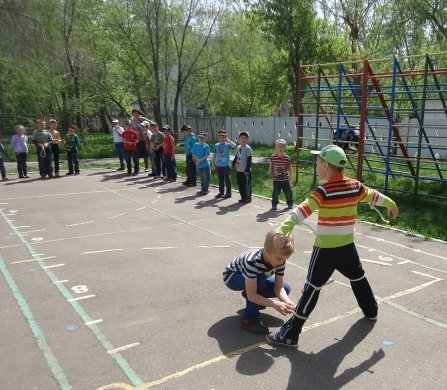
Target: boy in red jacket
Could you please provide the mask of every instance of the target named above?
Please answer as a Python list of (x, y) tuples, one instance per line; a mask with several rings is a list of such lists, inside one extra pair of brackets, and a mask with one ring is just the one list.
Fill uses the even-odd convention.
[(137, 176), (139, 172), (139, 161), (137, 153), (137, 144), (139, 140), (138, 133), (133, 129), (131, 120), (127, 120), (125, 125), (125, 129), (122, 134), (123, 141), (124, 143), (125, 157), (127, 168), (127, 176), (131, 176), (132, 172), (131, 159), (134, 164), (134, 169), (133, 176)]

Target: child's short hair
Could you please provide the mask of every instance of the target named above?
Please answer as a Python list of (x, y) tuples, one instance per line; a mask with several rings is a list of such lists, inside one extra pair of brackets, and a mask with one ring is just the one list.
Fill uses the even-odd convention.
[(41, 123), (46, 124), (45, 120), (41, 119), (37, 119), (36, 122), (36, 124), (43, 124)]
[(287, 144), (286, 140), (282, 139), (278, 139), (275, 141), (275, 145), (287, 145)]
[(53, 118), (51, 118), (48, 123), (52, 123), (52, 122), (57, 124), (57, 120)]
[(287, 256), (291, 256), (295, 251), (295, 244), (293, 236), (291, 234), (284, 236), (284, 244), (282, 248), (277, 248), (273, 242), (274, 238), (277, 234), (275, 230), (270, 230), (266, 235), (264, 245), (264, 249), (269, 251), (275, 253)]

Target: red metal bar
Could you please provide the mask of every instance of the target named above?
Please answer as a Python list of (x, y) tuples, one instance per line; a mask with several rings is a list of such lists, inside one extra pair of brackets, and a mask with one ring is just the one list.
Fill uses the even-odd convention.
[(359, 143), (357, 149), (358, 154), (357, 169), (357, 180), (361, 181), (362, 179), (364, 152), (365, 126), (366, 122), (367, 108), (367, 100), (368, 78), (368, 73), (367, 66), (368, 62), (365, 58), (363, 67), (362, 84), (362, 91), (360, 111), (360, 124), (359, 129), (360, 133), (359, 137)]

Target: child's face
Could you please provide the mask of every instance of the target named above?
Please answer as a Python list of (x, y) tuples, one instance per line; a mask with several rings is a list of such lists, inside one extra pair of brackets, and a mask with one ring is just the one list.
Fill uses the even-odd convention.
[(19, 127), (20, 128), (16, 128), (16, 132), (18, 135), (22, 135), (23, 133), (23, 129)]
[(38, 123), (37, 124), (37, 128), (39, 131), (43, 131), (45, 127), (45, 122), (40, 122)]
[(276, 152), (277, 154), (281, 155), (285, 153), (286, 145), (282, 144), (277, 144), (276, 146), (275, 144)]
[(320, 180), (326, 180), (330, 178), (330, 171), (329, 164), (320, 157), (318, 156), (316, 160), (316, 172)]
[(70, 134), (70, 135), (75, 133), (75, 130), (73, 128), (69, 128), (68, 130), (68, 134)]
[(205, 142), (205, 137), (199, 137), (198, 139), (200, 144), (206, 143)]
[(224, 143), (226, 139), (226, 135), (224, 134), (220, 134), (222, 135), (218, 135), (218, 139), (220, 143)]
[(239, 137), (239, 141), (241, 145), (247, 145), (248, 141), (249, 138), (247, 136), (243, 135), (242, 135)]
[(264, 250), (264, 259), (267, 263), (276, 268), (277, 267), (284, 265), (287, 260), (290, 257), (287, 255), (279, 254), (268, 250)]
[(57, 127), (57, 123), (53, 122), (50, 122), (49, 124), (49, 128), (51, 129), (55, 129)]

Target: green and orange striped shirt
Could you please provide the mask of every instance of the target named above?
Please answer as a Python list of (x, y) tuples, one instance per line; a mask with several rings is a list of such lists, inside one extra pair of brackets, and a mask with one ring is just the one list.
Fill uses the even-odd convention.
[(296, 206), (292, 213), (282, 224), (277, 230), (277, 233), (288, 235), (296, 224), (300, 224), (315, 211), (318, 210), (318, 221), (316, 231), (315, 247), (323, 248), (331, 248), (344, 246), (354, 242), (354, 228), (357, 216), (357, 206), (359, 202), (367, 202), (374, 206), (383, 206), (389, 209), (396, 207), (395, 202), (378, 191), (367, 187), (357, 180), (349, 178), (340, 173), (334, 176), (326, 183), (317, 188), (300, 204)]

